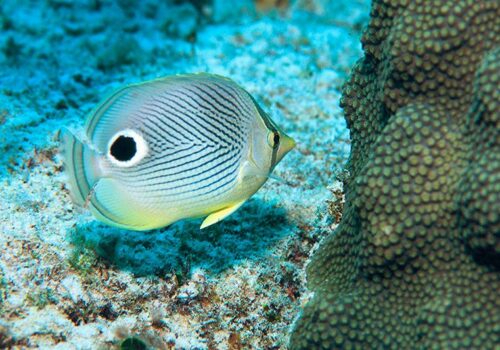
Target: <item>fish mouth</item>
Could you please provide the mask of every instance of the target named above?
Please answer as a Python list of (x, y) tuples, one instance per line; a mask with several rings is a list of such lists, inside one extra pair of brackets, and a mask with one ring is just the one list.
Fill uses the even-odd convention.
[(283, 149), (285, 154), (292, 150), (292, 149), (296, 147), (296, 143), (295, 140), (287, 135), (283, 135), (282, 146)]

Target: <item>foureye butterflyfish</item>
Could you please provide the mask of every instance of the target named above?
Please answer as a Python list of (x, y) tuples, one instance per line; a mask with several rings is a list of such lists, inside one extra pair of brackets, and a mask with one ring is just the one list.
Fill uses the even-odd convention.
[(63, 131), (64, 162), (71, 196), (75, 204), (88, 208), (98, 220), (110, 225), (133, 230), (145, 230), (163, 227), (181, 219), (206, 217), (200, 228), (214, 224), (234, 212), (264, 184), (276, 165), (296, 143), (278, 127), (247, 92), (230, 79), (211, 74), (189, 74), (167, 77), (128, 86), (115, 92), (99, 104), (86, 120), (84, 137), (79, 138), (67, 129)]

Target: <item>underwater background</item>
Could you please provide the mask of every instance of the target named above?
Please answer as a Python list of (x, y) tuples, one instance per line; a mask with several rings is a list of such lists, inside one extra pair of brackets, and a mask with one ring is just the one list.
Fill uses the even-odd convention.
[[(361, 57), (360, 33), (368, 21), (370, 1), (297, 0), (293, 1), (206, 1), (62, 0), (32, 1), (3, 0), (0, 7), (0, 348), (92, 349), (124, 347), (134, 338), (153, 348), (204, 349), (285, 349), (292, 323), (309, 297), (305, 284), (305, 263), (323, 237), (336, 226), (341, 216), (343, 168), (350, 152), (349, 133), (339, 105), (340, 89), (355, 61)], [(242, 208), (221, 223), (200, 232), (200, 220), (185, 220), (168, 228), (142, 233), (111, 228), (93, 219), (89, 214), (72, 206), (59, 153), (58, 130), (63, 126), (81, 130), (86, 116), (103, 97), (124, 85), (173, 74), (207, 72), (229, 77), (246, 89), (285, 131), (295, 139), (298, 145), (274, 170), (283, 181), (270, 180)]]
[[(500, 349), (500, 57), (500, 3), (496, 0), (388, 0), (356, 1), (298, 0), (198, 1), (1, 1), (0, 10), (0, 348), (25, 349), (432, 349)], [(200, 232), (201, 220), (184, 220), (169, 227), (142, 233), (107, 227), (71, 203), (59, 147), (60, 128), (82, 129), (84, 118), (104, 96), (125, 85), (174, 74), (208, 72), (229, 77), (248, 91), (279, 126), (297, 142), (297, 147), (278, 164), (271, 179), (231, 217)]]

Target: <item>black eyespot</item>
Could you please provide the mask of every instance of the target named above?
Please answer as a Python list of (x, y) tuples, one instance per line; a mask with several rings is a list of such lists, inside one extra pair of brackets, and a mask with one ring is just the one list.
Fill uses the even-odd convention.
[(137, 151), (136, 143), (133, 137), (125, 136), (121, 135), (113, 143), (110, 148), (110, 153), (116, 160), (121, 161), (128, 161), (132, 159), (135, 155)]
[(273, 139), (273, 143), (274, 147), (277, 147), (278, 146), (280, 141), (280, 137), (279, 133), (274, 133)]

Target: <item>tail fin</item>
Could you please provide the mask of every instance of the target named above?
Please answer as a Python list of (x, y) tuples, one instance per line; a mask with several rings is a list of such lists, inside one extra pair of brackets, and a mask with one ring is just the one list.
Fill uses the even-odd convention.
[(71, 198), (76, 205), (81, 206), (87, 206), (87, 200), (99, 178), (99, 173), (96, 160), (97, 160), (97, 153), (77, 138), (72, 132), (67, 129), (61, 130), (62, 144), (62, 150), (64, 161), (64, 168), (68, 177), (68, 181)]

